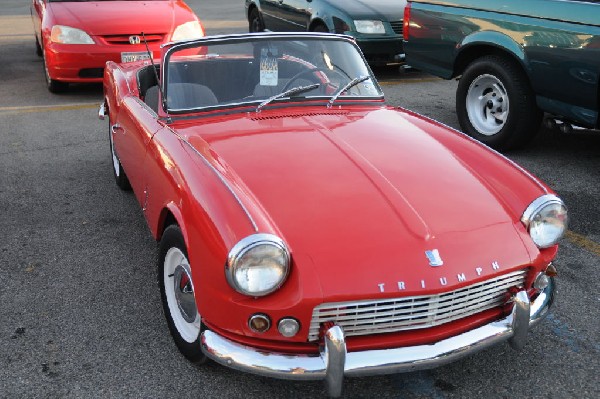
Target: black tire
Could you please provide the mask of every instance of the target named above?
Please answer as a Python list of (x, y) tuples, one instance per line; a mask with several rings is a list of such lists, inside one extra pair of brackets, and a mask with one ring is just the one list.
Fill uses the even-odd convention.
[[(196, 329), (186, 330), (186, 327), (190, 326), (194, 323), (188, 323), (188, 326), (179, 327), (175, 319), (181, 324), (184, 313), (179, 301), (168, 294), (165, 285), (165, 281), (169, 282), (173, 280), (173, 285), (180, 286), (182, 280), (176, 281), (177, 275), (177, 270), (172, 273), (170, 272), (172, 265), (172, 256), (183, 256), (184, 260), (177, 268), (187, 264), (189, 268), (187, 249), (180, 227), (176, 225), (170, 225), (165, 230), (160, 241), (158, 255), (158, 283), (160, 288), (161, 298), (164, 314), (167, 321), (170, 332), (177, 347), (182, 354), (189, 360), (198, 364), (202, 363), (206, 361), (206, 357), (201, 349), (201, 332), (203, 328), (200, 317), (196, 309), (195, 318), (198, 324), (198, 335), (196, 339), (190, 338), (189, 332)], [(193, 285), (190, 277), (188, 281), (192, 289), (191, 294), (194, 297)], [(180, 291), (185, 292), (189, 295), (189, 291), (184, 290), (189, 286), (186, 284)], [(174, 317), (172, 312), (178, 312)]]
[(127, 176), (114, 149), (113, 138), (112, 126), (113, 126), (111, 122), (109, 122), (108, 137), (109, 135), (109, 145), (111, 156), (111, 161), (113, 173), (115, 180), (116, 184), (121, 190), (126, 191), (131, 191), (131, 186)]
[(310, 31), (313, 32), (324, 33), (328, 33), (329, 31), (329, 29), (325, 25), (321, 23), (317, 23), (317, 24), (312, 27), (311, 27)]
[(37, 37), (35, 38), (36, 54), (37, 56), (41, 57), (43, 56), (43, 52), (39, 42), (37, 38)]
[(58, 94), (67, 91), (68, 87), (68, 83), (52, 79), (49, 74), (46, 62), (45, 52), (42, 50), (43, 63), (44, 69), (44, 74), (46, 82), (47, 89), (52, 93)]
[(456, 110), (460, 125), (463, 131), (472, 137), (499, 151), (503, 151), (520, 147), (530, 142), (539, 130), (543, 113), (537, 107), (534, 94), (529, 84), (527, 77), (518, 64), (506, 57), (495, 55), (489, 55), (477, 59), (467, 66), (459, 82), (456, 94)]
[(266, 29), (265, 28), (263, 21), (257, 8), (256, 7), (251, 10), (251, 11), (248, 18), (249, 24), (249, 32), (251, 33), (262, 32)]

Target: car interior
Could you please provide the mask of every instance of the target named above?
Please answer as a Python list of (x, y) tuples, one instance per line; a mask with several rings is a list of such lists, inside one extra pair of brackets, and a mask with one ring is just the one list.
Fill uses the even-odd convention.
[[(278, 60), (278, 79), (276, 85), (260, 85), (259, 64), (253, 59), (213, 59), (189, 62), (170, 62), (168, 93), (169, 103), (171, 110), (196, 108), (215, 105), (264, 99), (280, 93), (285, 89), (289, 89), (288, 84), (293, 83), (293, 87), (312, 84), (318, 81), (314, 74), (310, 77), (309, 67), (295, 61), (283, 60)], [(159, 103), (159, 91), (156, 77), (157, 73), (160, 77), (160, 66), (158, 66), (156, 75), (151, 64), (140, 69), (137, 74), (138, 91), (142, 100), (157, 114)], [(304, 71), (308, 72), (290, 83), (290, 79)]]

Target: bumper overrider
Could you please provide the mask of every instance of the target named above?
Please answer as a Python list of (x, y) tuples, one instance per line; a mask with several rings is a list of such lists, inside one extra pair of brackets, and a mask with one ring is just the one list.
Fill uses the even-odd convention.
[(525, 290), (518, 291), (511, 299), (514, 304), (511, 313), (505, 318), (430, 345), (421, 345), (388, 349), (347, 352), (343, 330), (338, 326), (334, 326), (327, 330), (324, 337), (324, 344), (320, 354), (311, 355), (268, 352), (236, 343), (209, 330), (204, 331), (202, 335), (202, 350), (210, 358), (220, 364), (242, 371), (275, 378), (295, 380), (325, 380), (329, 395), (336, 398), (341, 395), (344, 375), (351, 377), (397, 373), (434, 368), (456, 360), (507, 340), (513, 348), (520, 349), (524, 346), (528, 330), (544, 318), (552, 305), (555, 293), (555, 281), (551, 277), (548, 285), (531, 303)]

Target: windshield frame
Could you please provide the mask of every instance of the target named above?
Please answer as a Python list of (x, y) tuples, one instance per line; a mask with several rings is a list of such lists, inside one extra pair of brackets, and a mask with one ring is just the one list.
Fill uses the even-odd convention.
[[(161, 45), (162, 52), (160, 74), (160, 83), (162, 96), (161, 101), (162, 108), (167, 115), (175, 115), (244, 107), (249, 107), (254, 110), (264, 99), (254, 99), (246, 101), (182, 109), (171, 109), (167, 108), (168, 88), (168, 63), (174, 52), (203, 45), (218, 44), (226, 45), (242, 42), (278, 40), (284, 39), (292, 41), (313, 40), (341, 41), (351, 44), (359, 54), (369, 74), (371, 82), (380, 95), (370, 96), (354, 96), (350, 99), (343, 101), (344, 104), (377, 102), (378, 104), (385, 103), (385, 97), (382, 89), (359, 47), (353, 37), (346, 35), (326, 33), (266, 32), (259, 33), (248, 33), (208, 36), (190, 41), (176, 42), (171, 42)], [(326, 105), (331, 98), (330, 94), (315, 96), (276, 99), (272, 104), (279, 104), (289, 102), (298, 103), (300, 99), (310, 105)]]

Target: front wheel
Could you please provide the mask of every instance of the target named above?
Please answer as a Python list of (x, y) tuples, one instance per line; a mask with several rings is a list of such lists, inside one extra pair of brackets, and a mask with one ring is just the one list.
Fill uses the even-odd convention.
[(207, 358), (201, 350), (201, 338), (202, 324), (201, 317), (198, 311), (195, 296), (196, 292), (184, 238), (178, 225), (170, 225), (165, 230), (160, 241), (158, 261), (158, 281), (160, 289), (163, 308), (170, 332), (180, 352), (189, 360), (196, 363), (203, 363)]
[(43, 51), (41, 46), (37, 38), (38, 37), (35, 37), (35, 41), (36, 55), (40, 57), (44, 56), (43, 55)]
[(248, 22), (249, 20), (249, 32), (252, 33), (259, 32), (263, 32), (265, 29), (265, 27), (259, 12), (257, 8), (253, 8), (249, 15)]
[(45, 50), (44, 52), (42, 48), (42, 54), (44, 69), (46, 85), (48, 90), (52, 93), (62, 93), (68, 90), (68, 83), (52, 79), (50, 76), (45, 54)]
[(534, 94), (531, 89), (526, 75), (512, 60), (501, 56), (491, 55), (477, 59), (467, 66), (459, 82), (456, 95), (456, 111), (462, 130), (474, 138), (498, 150), (507, 150), (525, 145), (533, 138), (539, 129), (542, 113), (537, 107)]
[(127, 176), (124, 171), (119, 159), (115, 151), (114, 144), (114, 139), (113, 135), (115, 134), (114, 129), (115, 125), (112, 125), (109, 121), (109, 140), (111, 156), (112, 163), (113, 169), (113, 174), (117, 185), (121, 190), (128, 191), (131, 189), (131, 186)]
[(328, 33), (329, 31), (329, 29), (325, 25), (321, 23), (317, 23), (317, 24), (313, 26), (310, 30), (311, 32), (322, 33)]

